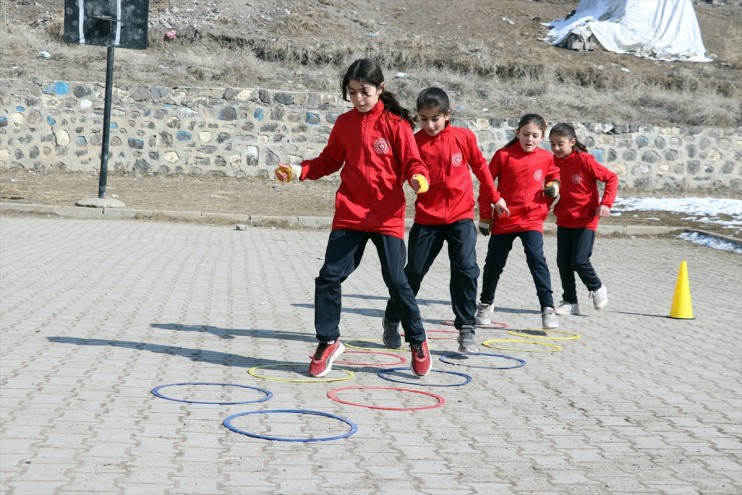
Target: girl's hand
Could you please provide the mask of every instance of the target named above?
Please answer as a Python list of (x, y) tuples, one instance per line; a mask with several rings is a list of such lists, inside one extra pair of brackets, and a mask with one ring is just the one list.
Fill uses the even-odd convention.
[(421, 174), (414, 174), (410, 182), (410, 186), (412, 187), (416, 194), (421, 194), (425, 193), (429, 189), (429, 185), (427, 179)]
[(610, 213), (610, 208), (604, 205), (600, 205), (596, 212), (596, 216), (600, 218), (604, 218), (609, 217)]
[(301, 166), (295, 165), (283, 164), (279, 163), (278, 167), (274, 171), (275, 176), (280, 182), (284, 183), (288, 183), (294, 181), (299, 181), (301, 174)]
[(491, 219), (484, 219), (480, 218), (478, 224), (478, 228), (480, 233), (485, 237), (490, 235), (493, 222), (493, 220)]
[(496, 202), (494, 206), (495, 208), (495, 212), (497, 213), (498, 217), (503, 215), (504, 214), (508, 217), (510, 216), (510, 212), (508, 208), (504, 199), (505, 198), (500, 198), (500, 200)]
[(553, 180), (546, 185), (543, 191), (544, 195), (551, 198), (556, 198), (559, 194), (560, 186), (560, 182), (557, 180)]

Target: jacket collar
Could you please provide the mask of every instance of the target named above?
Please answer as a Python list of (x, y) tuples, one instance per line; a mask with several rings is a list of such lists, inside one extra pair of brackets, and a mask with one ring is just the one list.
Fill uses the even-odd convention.
[(423, 136), (424, 135), (426, 139), (430, 140), (434, 140), (443, 138), (444, 137), (449, 133), (450, 133), (450, 121), (448, 121), (440, 132), (434, 136), (431, 136), (421, 128), (419, 132), (421, 132)]
[(364, 119), (371, 118), (375, 118), (382, 114), (385, 110), (384, 104), (380, 99), (373, 108), (367, 112), (362, 112), (358, 111), (354, 106), (353, 111), (358, 117)]

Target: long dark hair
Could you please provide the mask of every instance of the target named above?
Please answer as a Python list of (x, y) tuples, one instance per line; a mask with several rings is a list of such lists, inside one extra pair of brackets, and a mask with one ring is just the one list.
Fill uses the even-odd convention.
[(416, 109), (418, 112), (424, 109), (432, 108), (444, 114), (448, 113), (450, 109), (449, 97), (443, 89), (436, 87), (430, 87), (420, 92), (416, 101)]
[(575, 147), (581, 151), (587, 152), (587, 147), (577, 139), (576, 133), (574, 127), (566, 123), (558, 123), (550, 130), (549, 138), (558, 136), (562, 137), (566, 137), (568, 139), (574, 139), (575, 143), (574, 147)]
[[(370, 84), (378, 88), (384, 81), (383, 73), (379, 65), (372, 59), (366, 58), (354, 61), (347, 70), (341, 81), (342, 96), (345, 101), (350, 101), (348, 97), (348, 85), (351, 80), (356, 80), (364, 84)], [(414, 128), (413, 118), (410, 112), (402, 106), (394, 94), (385, 89), (379, 96), (386, 110), (396, 115), (405, 120)]]
[(537, 114), (525, 114), (520, 120), (515, 131), (515, 137), (508, 142), (504, 147), (510, 146), (518, 142), (518, 137), (517, 135), (521, 128), (527, 125), (532, 123), (536, 125), (541, 129), (544, 134), (547, 128), (546, 122), (544, 118)]

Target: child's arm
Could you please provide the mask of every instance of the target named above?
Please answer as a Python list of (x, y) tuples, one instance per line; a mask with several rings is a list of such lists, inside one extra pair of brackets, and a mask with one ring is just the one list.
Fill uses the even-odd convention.
[(556, 198), (559, 194), (561, 185), (560, 176), (560, 172), (554, 161), (553, 155), (549, 152), (550, 159), (545, 176), (545, 187), (543, 191), (544, 195), (549, 198)]
[(476, 138), (472, 131), (465, 130), (467, 141), (467, 152), (469, 159), (468, 161), (472, 171), (477, 178), (480, 184), (480, 198), (483, 193), (490, 198), (491, 202), (496, 204), (500, 201), (501, 197), (494, 183), (493, 177), (486, 160), (477, 145)]
[(345, 151), (340, 136), (340, 126), (335, 125), (330, 134), (327, 144), (319, 156), (313, 159), (302, 161), (300, 165), (293, 165), (280, 163), (273, 173), (280, 182), (286, 183), (296, 181), (311, 180), (315, 180), (338, 171), (345, 161)]
[(301, 180), (315, 180), (336, 172), (344, 165), (346, 155), (341, 136), (343, 127), (345, 127), (337, 122), (333, 128), (328, 139), (328, 143), (318, 157), (310, 160), (304, 160), (301, 165), (303, 167)]
[[(508, 216), (510, 213), (505, 201), (501, 196), (496, 186), (488, 165), (481, 151), (477, 145), (476, 138), (473, 132), (466, 130), (465, 132), (467, 139), (467, 153), (469, 157), (468, 161), (472, 171), (477, 178), (480, 184), (479, 193), (479, 200), (483, 195), (489, 198), (490, 204), (494, 204), (495, 213), (499, 216), (504, 214)], [(492, 223), (480, 220), (480, 230), (484, 236), (489, 235)]]
[[(480, 193), (478, 198), (479, 212), (479, 231), (485, 236), (489, 236), (493, 223), (493, 204), (495, 202), (486, 188), (482, 189), (480, 180)], [(488, 167), (493, 186), (494, 188), (494, 179), (498, 176), (501, 163), (501, 153), (499, 149), (493, 157)], [(504, 199), (500, 197), (504, 207), (507, 208), (504, 204)]]
[(404, 121), (400, 121), (394, 128), (394, 151), (395, 155), (402, 167), (402, 174), (405, 179), (417, 194), (422, 194), (428, 190), (430, 179), (427, 166), (420, 156), (416, 141), (411, 127)]
[(596, 212), (596, 216), (603, 218), (610, 216), (610, 210), (616, 198), (618, 186), (618, 176), (612, 171), (595, 160), (592, 155), (587, 154), (587, 166), (589, 167), (590, 173), (594, 176), (596, 180), (603, 182), (605, 186), (602, 199)]

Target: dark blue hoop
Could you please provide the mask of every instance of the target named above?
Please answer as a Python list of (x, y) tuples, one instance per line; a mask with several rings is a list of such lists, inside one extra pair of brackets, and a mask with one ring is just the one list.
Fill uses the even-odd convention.
[[(273, 396), (272, 392), (258, 387), (236, 384), (226, 383), (204, 382), (185, 382), (181, 383), (176, 383), (158, 386), (152, 389), (151, 393), (157, 397), (168, 400), (179, 402), (201, 404), (215, 404), (224, 405), (247, 404), (263, 402), (272, 398)], [(207, 385), (230, 386), (256, 390), (265, 394), (265, 397), (260, 399), (255, 400), (231, 402), (205, 401), (188, 400), (172, 398), (164, 395), (159, 392), (163, 388), (175, 386), (182, 386), (185, 385)]]
[[(357, 425), (349, 420), (333, 414), (318, 411), (298, 409), (280, 409), (278, 410), (272, 410), (254, 411), (239, 413), (230, 416), (223, 421), (223, 425), (234, 432), (255, 438), (268, 440), (292, 442), (315, 442), (336, 440), (348, 437), (356, 433), (358, 429)], [(333, 418), (345, 423), (351, 427), (350, 431), (344, 434), (332, 437), (308, 438), (291, 438), (267, 436), (249, 432), (238, 428), (232, 425), (232, 420), (242, 416), (258, 414), (269, 414), (272, 413), (288, 413), (309, 414)]]
[[(449, 364), (460, 366), (464, 366), (476, 368), (493, 369), (514, 369), (525, 366), (526, 362), (525, 360), (518, 358), (500, 354), (484, 353), (479, 352), (475, 353), (462, 353), (458, 352), (456, 353), (452, 353), (445, 355), (439, 357), (440, 361)], [(457, 356), (468, 356), (466, 355), (477, 356), (483, 356), (498, 357), (516, 361), (520, 364), (519, 365), (504, 367), (463, 364), (454, 362), (445, 359)]]
[(453, 387), (466, 385), (472, 381), (472, 377), (464, 373), (452, 371), (432, 369), (431, 372), (450, 374), (464, 377), (464, 383), (446, 384), (434, 384), (400, 380), (391, 378), (385, 375), (394, 371), (410, 370), (409, 367), (396, 367), (377, 371), (377, 375), (383, 379), (394, 382), (421, 386), (442, 387)]

